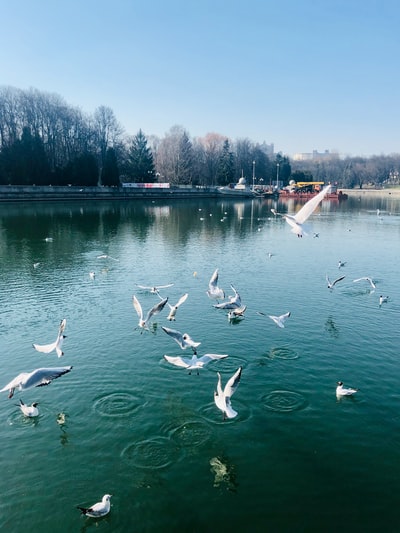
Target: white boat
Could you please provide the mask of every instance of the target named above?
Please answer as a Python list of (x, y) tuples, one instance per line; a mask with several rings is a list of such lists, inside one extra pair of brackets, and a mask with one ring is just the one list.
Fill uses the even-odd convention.
[(238, 197), (255, 197), (259, 195), (252, 188), (248, 186), (244, 177), (242, 176), (236, 184), (230, 184), (226, 186), (220, 187), (217, 188), (217, 191), (222, 194), (227, 196)]

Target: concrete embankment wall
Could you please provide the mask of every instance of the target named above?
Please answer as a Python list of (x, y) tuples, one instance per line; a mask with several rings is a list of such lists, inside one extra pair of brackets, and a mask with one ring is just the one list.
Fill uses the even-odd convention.
[(0, 202), (19, 201), (48, 201), (87, 200), (96, 200), (161, 199), (199, 197), (210, 198), (217, 197), (218, 194), (215, 188), (190, 188), (182, 187), (161, 189), (134, 189), (118, 187), (103, 187), (35, 186), (0, 186)]

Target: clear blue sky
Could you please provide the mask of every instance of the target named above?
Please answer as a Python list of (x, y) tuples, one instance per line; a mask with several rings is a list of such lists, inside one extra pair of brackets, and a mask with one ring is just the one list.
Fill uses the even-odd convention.
[(289, 155), (299, 152), (335, 150), (344, 155), (364, 155), (400, 153), (400, 68), (400, 2), (395, 0), (218, 0), (18, 0), (1, 4), (0, 84), (58, 94), (70, 105), (91, 113), (100, 105), (110, 107), (128, 134), (135, 134), (141, 128), (147, 136), (154, 134), (162, 137), (174, 125), (183, 126), (192, 138), (215, 132), (233, 139), (248, 138), (255, 142), (274, 143), (276, 151)]

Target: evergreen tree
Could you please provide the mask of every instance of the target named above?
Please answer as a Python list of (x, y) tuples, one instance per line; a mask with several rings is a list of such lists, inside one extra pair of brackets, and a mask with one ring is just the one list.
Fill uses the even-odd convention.
[(119, 186), (120, 184), (119, 177), (119, 173), (116, 154), (114, 148), (108, 148), (106, 152), (104, 166), (102, 170), (102, 174), (101, 179), (102, 184), (106, 186)]
[(177, 161), (177, 167), (176, 171), (177, 181), (180, 184), (191, 184), (192, 182), (193, 149), (192, 145), (186, 132), (184, 132), (180, 140), (179, 145), (179, 149)]
[(217, 173), (216, 172), (217, 183), (220, 185), (226, 185), (234, 181), (235, 168), (234, 155), (231, 151), (229, 141), (227, 138), (224, 142), (221, 155), (218, 162)]
[(128, 154), (128, 159), (126, 172), (132, 182), (155, 182), (155, 177), (153, 155), (151, 150), (147, 145), (147, 140), (141, 129), (133, 139)]

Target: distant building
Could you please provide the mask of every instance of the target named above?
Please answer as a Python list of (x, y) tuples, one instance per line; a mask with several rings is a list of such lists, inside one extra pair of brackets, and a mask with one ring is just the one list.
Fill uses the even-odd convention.
[(258, 145), (258, 148), (268, 156), (269, 158), (273, 158), (274, 154), (274, 143), (268, 144), (267, 145), (265, 141), (263, 141), (263, 143)]
[(335, 152), (331, 153), (328, 149), (323, 152), (318, 152), (317, 150), (313, 150), (313, 152), (309, 153), (297, 153), (293, 155), (293, 160), (296, 161), (309, 161), (314, 160), (312, 161), (325, 160), (336, 159), (340, 156)]

